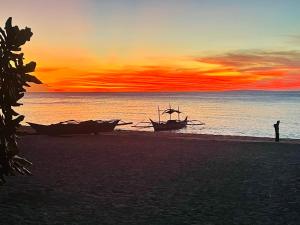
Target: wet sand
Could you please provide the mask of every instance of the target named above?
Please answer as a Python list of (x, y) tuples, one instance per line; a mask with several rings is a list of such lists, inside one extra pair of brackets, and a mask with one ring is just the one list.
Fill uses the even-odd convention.
[(0, 188), (0, 224), (14, 225), (21, 224), (139, 224), (151, 225), (158, 224), (203, 224), (209, 225), (230, 224), (295, 225), (300, 223), (299, 207), (300, 199), (300, 140), (285, 140), (275, 144), (271, 138), (263, 138), (203, 135), (138, 132), (115, 132), (96, 135), (82, 135), (58, 137), (35, 135), (22, 136), (19, 143), (23, 154), (34, 163), (31, 169), (34, 175), (29, 177), (10, 177), (7, 184)]

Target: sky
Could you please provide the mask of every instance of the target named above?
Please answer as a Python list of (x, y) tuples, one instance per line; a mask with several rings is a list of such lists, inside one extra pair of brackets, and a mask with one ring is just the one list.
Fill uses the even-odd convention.
[(35, 85), (28, 91), (88, 92), (92, 91), (107, 92), (155, 91), (213, 91), (236, 90), (300, 90), (300, 1), (291, 0), (184, 0), (43, 0), (0, 0), (0, 26), (4, 27), (7, 17), (13, 17), (13, 23), (21, 27), (29, 26), (34, 34), (31, 40), (23, 48), (26, 61), (37, 61), (36, 76), (43, 81), (44, 85)]

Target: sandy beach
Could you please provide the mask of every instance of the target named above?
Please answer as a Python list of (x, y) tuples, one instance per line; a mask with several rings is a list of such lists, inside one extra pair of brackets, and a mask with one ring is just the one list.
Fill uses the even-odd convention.
[(96, 135), (82, 135), (58, 137), (37, 135), (29, 135), (21, 136), (19, 144), (23, 154), (34, 163), (32, 167), (33, 177), (9, 177), (6, 185), (0, 188), (0, 218), (1, 224), (11, 225), (24, 224), (142, 224), (148, 225), (161, 224), (204, 224), (209, 225), (230, 224), (295, 225), (300, 223), (299, 209), (300, 197), (300, 140), (285, 140), (275, 144), (271, 138), (262, 138), (164, 133), (135, 132), (123, 131)]

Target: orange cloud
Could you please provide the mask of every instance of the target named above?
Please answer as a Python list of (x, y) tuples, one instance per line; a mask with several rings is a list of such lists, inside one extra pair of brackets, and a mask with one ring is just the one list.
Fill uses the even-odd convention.
[(36, 72), (41, 73), (56, 72), (66, 68), (62, 67), (38, 67), (36, 70)]
[[(49, 91), (68, 91), (109, 92), (154, 91), (211, 91), (234, 90), (244, 90), (248, 89), (259, 90), (287, 90), (300, 88), (300, 52), (291, 51), (281, 52), (247, 51), (246, 52), (230, 53), (218, 56), (202, 57), (197, 57), (192, 59), (193, 67), (183, 67), (184, 64), (168, 66), (133, 66), (116, 69), (105, 70), (101, 70), (94, 72), (84, 72), (59, 68), (39, 68), (38, 74), (52, 72), (58, 73), (55, 79), (44, 81), (47, 85)], [(68, 73), (68, 76), (60, 76), (61, 73)], [(206, 67), (200, 66), (204, 64), (211, 65)], [(199, 62), (199, 68), (194, 64)]]
[(104, 73), (90, 73), (82, 74), (71, 80), (62, 80), (55, 82), (49, 83), (49, 89), (54, 91), (58, 87), (64, 91), (185, 91), (224, 90), (239, 89), (242, 87), (248, 88), (249, 83), (254, 82), (256, 79), (249, 75), (243, 76), (225, 76), (211, 75), (206, 72), (186, 70), (175, 70), (168, 68), (162, 68), (158, 67), (155, 69), (147, 69), (143, 70), (139, 69), (135, 71), (116, 71)]

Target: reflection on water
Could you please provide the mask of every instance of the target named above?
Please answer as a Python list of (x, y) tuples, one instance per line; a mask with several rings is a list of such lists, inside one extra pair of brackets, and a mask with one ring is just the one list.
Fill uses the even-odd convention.
[[(81, 120), (98, 119), (108, 119), (119, 118), (126, 121), (131, 121), (135, 123), (142, 121), (148, 121), (149, 118), (157, 119), (157, 107), (166, 108), (170, 104), (174, 107), (180, 106), (180, 109), (191, 119), (197, 119), (206, 123), (205, 128), (201, 130), (199, 126), (191, 126), (176, 132), (191, 133), (220, 134), (225, 135), (239, 135), (273, 137), (274, 135), (273, 123), (280, 119), (280, 132), (282, 137), (295, 138), (300, 138), (300, 92), (228, 92), (224, 93), (27, 93), (23, 101), (24, 105), (17, 110), (26, 116), (26, 121), (49, 124), (71, 119)], [(130, 126), (119, 127), (123, 129), (138, 130)], [(142, 130), (152, 130), (149, 128)]]

